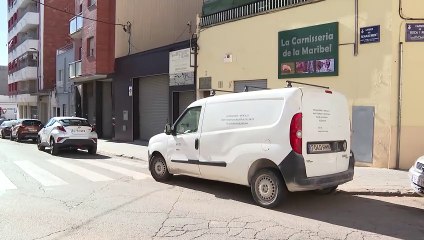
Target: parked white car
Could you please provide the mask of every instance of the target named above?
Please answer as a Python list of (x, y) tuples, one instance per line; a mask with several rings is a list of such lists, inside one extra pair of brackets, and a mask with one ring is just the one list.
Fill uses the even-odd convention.
[(97, 141), (98, 137), (94, 128), (88, 123), (87, 119), (74, 117), (52, 117), (49, 121), (38, 133), (37, 144), (39, 150), (43, 151), (48, 146), (52, 155), (58, 155), (61, 149), (87, 149), (90, 154), (96, 154), (97, 150)]
[(154, 179), (158, 181), (167, 181), (172, 174), (180, 174), (250, 186), (254, 200), (261, 206), (271, 208), (279, 204), (289, 192), (315, 190), (327, 193), (334, 191), (339, 185), (352, 180), (354, 172), (354, 160), (350, 150), (350, 124), (347, 100), (342, 94), (327, 89), (317, 88), (293, 88), (229, 94), (211, 97), (199, 100), (191, 104), (179, 118), (173, 126), (167, 125), (164, 133), (152, 137), (149, 142), (149, 168)]
[(424, 196), (424, 156), (423, 156), (419, 158), (418, 159), (415, 163), (410, 169), (409, 172), (411, 183), (411, 185), (415, 192), (417, 192), (419, 195)]

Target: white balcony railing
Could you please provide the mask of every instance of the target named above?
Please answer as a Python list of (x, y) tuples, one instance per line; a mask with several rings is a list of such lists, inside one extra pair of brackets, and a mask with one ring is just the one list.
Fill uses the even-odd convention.
[(83, 25), (83, 18), (80, 16), (74, 16), (70, 21), (70, 25), (69, 34), (71, 35), (77, 32), (82, 29)]
[(81, 60), (76, 61), (71, 63), (69, 63), (69, 78), (75, 78), (81, 76)]

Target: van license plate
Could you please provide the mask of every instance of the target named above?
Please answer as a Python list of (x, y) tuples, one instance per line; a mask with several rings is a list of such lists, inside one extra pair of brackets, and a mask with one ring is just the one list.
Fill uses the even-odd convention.
[(308, 147), (308, 153), (311, 154), (324, 153), (328, 153), (332, 152), (332, 150), (330, 144), (326, 143), (324, 144), (309, 144)]

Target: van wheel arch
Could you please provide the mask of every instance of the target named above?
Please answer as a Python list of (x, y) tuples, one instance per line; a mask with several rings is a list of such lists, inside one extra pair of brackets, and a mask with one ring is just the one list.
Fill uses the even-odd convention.
[(150, 170), (152, 169), (150, 169), (151, 167), (151, 162), (153, 158), (154, 157), (156, 156), (164, 158), (164, 157), (159, 151), (155, 151), (150, 155), (152, 156), (148, 159), (149, 169)]
[(255, 174), (262, 169), (268, 168), (273, 169), (274, 169), (279, 173), (283, 180), (283, 181), (285, 185), (284, 178), (278, 167), (275, 163), (268, 159), (259, 159), (254, 162), (251, 165), (248, 172), (248, 182), (250, 187), (252, 180), (252, 179)]

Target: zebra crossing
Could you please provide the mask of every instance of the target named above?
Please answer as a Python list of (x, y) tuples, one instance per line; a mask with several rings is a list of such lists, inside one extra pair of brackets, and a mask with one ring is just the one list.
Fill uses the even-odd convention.
[(0, 165), (0, 192), (18, 190), (22, 187), (18, 184), (26, 181), (18, 181), (17, 178), (21, 178), (30, 179), (45, 187), (59, 187), (73, 184), (71, 179), (62, 177), (64, 172), (69, 173), (76, 178), (80, 178), (84, 181), (93, 182), (100, 182), (113, 181), (123, 177), (128, 177), (137, 180), (142, 180), (151, 179), (151, 175), (147, 173), (147, 163), (138, 162), (122, 159), (110, 159), (101, 160), (81, 159), (50, 159), (39, 161), (31, 161), (25, 160), (15, 161), (7, 163), (8, 172), (4, 170), (5, 165)]

